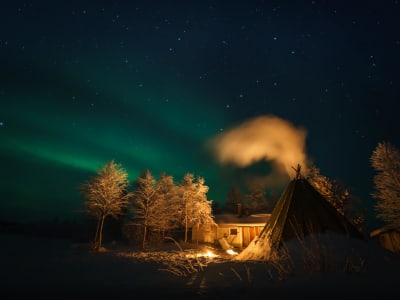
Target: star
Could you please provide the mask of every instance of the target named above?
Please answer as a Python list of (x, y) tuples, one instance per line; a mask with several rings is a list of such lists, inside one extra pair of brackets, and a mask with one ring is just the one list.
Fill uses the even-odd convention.
[[(258, 174), (258, 164), (251, 168), (233, 168), (223, 165), (207, 152), (214, 135), (230, 133), (230, 129), (258, 116), (269, 115), (285, 119), (306, 133), (307, 145), (319, 167), (361, 193), (359, 197), (369, 201), (370, 180), (368, 156), (376, 141), (387, 139), (400, 146), (399, 137), (390, 125), (396, 122), (394, 108), (400, 75), (397, 71), (400, 65), (400, 20), (393, 11), (399, 7), (400, 0), (376, 2), (376, 6), (355, 10), (345, 5), (325, 5), (324, 1), (310, 0), (301, 5), (262, 5), (244, 1), (227, 9), (223, 6), (200, 1), (198, 5), (175, 8), (161, 5), (154, 10), (145, 5), (110, 1), (66, 7), (58, 11), (55, 24), (51, 8), (47, 11), (32, 4), (0, 10), (0, 17), (7, 22), (8, 34), (0, 38), (0, 46), (6, 65), (0, 72), (3, 83), (0, 89), (0, 137), (0, 152), (12, 158), (3, 162), (0, 182), (7, 180), (8, 187), (0, 186), (0, 199), (6, 190), (18, 203), (15, 207), (26, 204), (26, 215), (33, 215), (29, 210), (33, 203), (44, 207), (52, 214), (68, 214), (74, 208), (55, 205), (55, 212), (45, 200), (51, 198), (45, 185), (40, 190), (40, 195), (27, 187), (26, 192), (19, 188), (20, 178), (42, 172), (39, 167), (46, 168), (49, 177), (32, 185), (60, 182), (60, 200), (78, 207), (83, 199), (73, 186), (77, 186), (99, 168), (107, 160), (113, 158), (127, 168), (133, 182), (143, 168), (147, 168), (157, 175), (165, 171), (180, 180), (184, 171), (203, 174), (210, 187), (210, 198), (223, 205), (231, 184), (238, 184), (254, 171)], [(68, 34), (58, 35), (58, 21), (68, 22)], [(27, 156), (17, 173), (12, 159)], [(328, 145), (321, 139), (327, 133), (335, 135), (335, 142)], [(360, 154), (352, 158), (345, 149), (350, 147)], [(39, 24), (30, 23), (32, 15), (42, 20)], [(335, 151), (335, 157), (328, 157), (326, 151)], [(169, 153), (169, 160), (163, 159), (162, 153)], [(354, 168), (347, 168), (350, 157)], [(249, 149), (237, 149), (239, 153)]]

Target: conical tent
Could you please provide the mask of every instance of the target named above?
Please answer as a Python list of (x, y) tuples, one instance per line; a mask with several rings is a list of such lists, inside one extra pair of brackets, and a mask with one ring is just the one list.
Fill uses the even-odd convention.
[(294, 238), (301, 238), (311, 234), (316, 234), (330, 232), (341, 234), (351, 237), (355, 237), (360, 239), (364, 239), (363, 234), (330, 204), (327, 199), (320, 194), (309, 182), (298, 173), (297, 177), (292, 179), (273, 210), (270, 218), (257, 238), (253, 240), (251, 244), (238, 255), (237, 259), (244, 259), (267, 258), (271, 249), (275, 249), (279, 248), (282, 242), (288, 241)]

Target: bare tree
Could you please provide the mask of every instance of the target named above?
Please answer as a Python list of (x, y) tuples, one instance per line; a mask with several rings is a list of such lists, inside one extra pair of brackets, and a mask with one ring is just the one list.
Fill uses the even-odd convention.
[(180, 191), (179, 191), (181, 203), (180, 217), (181, 223), (185, 229), (185, 244), (188, 240), (188, 232), (189, 228), (203, 224), (215, 224), (212, 215), (211, 201), (207, 199), (208, 186), (204, 185), (205, 181), (203, 177), (198, 177), (195, 179), (194, 175), (190, 173), (186, 173), (179, 187)]
[(345, 215), (345, 203), (349, 198), (349, 191), (341, 184), (335, 180), (331, 180), (327, 177), (321, 174), (319, 169), (314, 166), (310, 166), (308, 174), (308, 179), (309, 181), (319, 193), (323, 195), (337, 210), (340, 214)]
[(372, 166), (378, 173), (374, 176), (374, 191), (371, 195), (378, 200), (376, 205), (377, 217), (381, 219), (389, 225), (400, 227), (400, 154), (397, 148), (389, 142), (380, 142), (371, 155), (370, 159)]
[(160, 199), (157, 195), (158, 188), (156, 180), (147, 168), (138, 178), (136, 181), (132, 199), (132, 205), (131, 209), (134, 214), (134, 218), (136, 225), (140, 225), (143, 227), (143, 231), (142, 248), (145, 248), (148, 231), (149, 228), (158, 226), (161, 219), (162, 218), (160, 214), (162, 211), (162, 207)]
[(192, 219), (191, 226), (210, 225), (212, 226), (216, 224), (213, 217), (212, 212), (212, 200), (207, 200), (207, 192), (209, 191), (209, 187), (204, 185), (205, 181), (203, 177), (198, 177), (195, 185), (197, 191), (194, 198), (194, 208), (195, 206), (194, 214)]
[(175, 185), (173, 177), (164, 173), (162, 173), (159, 178), (158, 183), (157, 196), (160, 203), (160, 207), (159, 212), (160, 218), (158, 226), (162, 233), (164, 238), (166, 231), (179, 227), (179, 216), (180, 204), (178, 194), (177, 186)]
[(107, 216), (111, 216), (115, 218), (124, 213), (124, 210), (128, 205), (131, 194), (127, 191), (129, 184), (127, 172), (118, 164), (111, 160), (104, 165), (101, 169), (97, 171), (97, 175), (81, 185), (81, 191), (85, 199), (84, 203), (85, 210), (88, 214), (97, 218), (97, 223), (95, 235), (92, 246), (93, 250), (98, 251), (101, 249), (104, 223)]
[(308, 179), (312, 186), (330, 202), (336, 209), (341, 215), (345, 216), (360, 230), (362, 230), (365, 222), (365, 217), (358, 207), (361, 204), (359, 199), (350, 194), (349, 190), (338, 180), (332, 180), (325, 176), (321, 174), (319, 169), (314, 166), (310, 166), (308, 173)]

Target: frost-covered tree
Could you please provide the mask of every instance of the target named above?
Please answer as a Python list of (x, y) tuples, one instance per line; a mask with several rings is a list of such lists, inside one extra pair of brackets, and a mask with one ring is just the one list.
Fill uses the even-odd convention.
[(212, 213), (212, 200), (207, 199), (207, 192), (209, 191), (209, 187), (205, 185), (205, 179), (202, 177), (198, 177), (195, 184), (197, 192), (194, 197), (195, 214), (192, 219), (191, 226), (210, 225), (216, 225)]
[(92, 245), (93, 250), (97, 251), (101, 249), (103, 233), (103, 228), (106, 217), (109, 216), (116, 218), (124, 213), (124, 209), (128, 206), (131, 195), (127, 190), (129, 186), (128, 175), (126, 171), (118, 164), (111, 160), (105, 164), (102, 168), (97, 171), (97, 175), (92, 177), (92, 178), (80, 186), (82, 194), (85, 200), (83, 204), (87, 213), (97, 219), (97, 223), (95, 235)]
[(327, 177), (321, 174), (319, 169), (315, 166), (311, 166), (308, 171), (308, 179), (311, 184), (321, 194), (335, 207), (340, 214), (345, 215), (345, 203), (349, 198), (349, 191), (341, 184), (335, 180), (331, 180)]
[(315, 166), (311, 166), (308, 171), (307, 178), (312, 186), (330, 202), (336, 209), (340, 214), (344, 216), (348, 219), (361, 230), (363, 228), (365, 220), (364, 214), (359, 210), (358, 205), (360, 205), (359, 199), (351, 195), (349, 191), (340, 181), (336, 180), (332, 180), (325, 176), (321, 174), (319, 169)]
[(372, 195), (377, 201), (375, 208), (377, 212), (377, 217), (383, 220), (388, 225), (400, 227), (400, 154), (397, 148), (392, 144), (388, 142), (379, 142), (370, 158), (371, 164), (377, 173), (374, 177), (374, 191)]
[(158, 182), (157, 196), (160, 203), (160, 214), (161, 218), (159, 221), (159, 228), (164, 236), (165, 232), (172, 229), (179, 227), (179, 217), (178, 213), (180, 209), (180, 203), (178, 195), (178, 190), (176, 185), (175, 185), (173, 177), (164, 173), (160, 175)]
[(203, 224), (215, 224), (212, 214), (212, 201), (207, 199), (208, 186), (204, 185), (205, 181), (203, 177), (198, 177), (195, 179), (194, 175), (186, 172), (179, 187), (179, 193), (181, 208), (179, 212), (181, 225), (185, 228), (185, 237), (184, 241), (188, 242), (188, 234), (189, 228)]
[(159, 228), (163, 215), (163, 204), (162, 200), (158, 195), (158, 190), (159, 188), (156, 180), (148, 169), (145, 169), (135, 182), (135, 191), (134, 189), (131, 205), (131, 211), (133, 214), (134, 224), (142, 226), (143, 230), (142, 248), (145, 248), (149, 228)]

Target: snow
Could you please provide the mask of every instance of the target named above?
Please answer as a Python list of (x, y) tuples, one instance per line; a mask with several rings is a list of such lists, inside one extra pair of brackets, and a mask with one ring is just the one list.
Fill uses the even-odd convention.
[[(106, 251), (98, 253), (91, 252), (88, 244), (78, 244), (66, 239), (53, 239), (19, 235), (1, 234), (0, 263), (1, 268), (0, 283), (0, 299), (38, 298), (43, 299), (136, 299), (152, 297), (167, 299), (261, 299), (276, 298), (285, 299), (294, 297), (298, 298), (349, 299), (364, 297), (386, 298), (398, 294), (400, 256), (385, 250), (372, 240), (368, 242), (367, 253), (362, 270), (347, 272), (337, 269), (328, 269), (323, 272), (300, 272), (279, 276), (277, 269), (272, 268), (270, 264), (260, 261), (235, 261), (221, 249), (207, 245), (190, 245), (181, 251), (172, 243), (165, 244), (162, 248), (151, 251), (140, 251), (129, 246), (118, 244), (105, 244)], [(172, 266), (177, 267), (182, 272), (179, 276), (170, 271)], [(218, 256), (202, 256), (208, 251)]]

